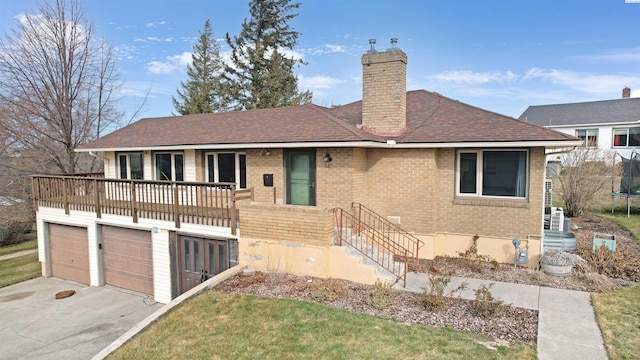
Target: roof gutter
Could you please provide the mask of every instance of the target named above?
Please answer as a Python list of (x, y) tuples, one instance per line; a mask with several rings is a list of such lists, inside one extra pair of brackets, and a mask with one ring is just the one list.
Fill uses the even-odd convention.
[(583, 144), (582, 140), (519, 141), (505, 142), (454, 142), (432, 143), (398, 143), (394, 140), (389, 140), (385, 142), (366, 141), (344, 142), (303, 142), (281, 143), (257, 143), (235, 144), (220, 144), (176, 145), (141, 147), (103, 148), (90, 148), (76, 149), (75, 152), (105, 152), (114, 151), (125, 152), (149, 150), (152, 151), (177, 151), (187, 149), (203, 150), (242, 149), (297, 148), (351, 148), (355, 147), (366, 148), (387, 148), (410, 149), (433, 148), (503, 148), (526, 147), (564, 148), (572, 146), (579, 146)]

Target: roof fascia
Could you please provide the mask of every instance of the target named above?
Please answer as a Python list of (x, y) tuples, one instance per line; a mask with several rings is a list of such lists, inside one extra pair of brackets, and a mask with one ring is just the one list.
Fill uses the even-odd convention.
[(549, 128), (572, 128), (585, 127), (604, 126), (608, 126), (631, 125), (636, 125), (640, 124), (640, 120), (636, 120), (634, 121), (619, 122), (593, 123), (581, 123), (573, 124), (551, 125), (543, 125), (544, 127)]
[(221, 144), (195, 145), (177, 145), (169, 146), (139, 147), (112, 148), (76, 149), (76, 152), (108, 152), (113, 151), (122, 152), (145, 151), (177, 151), (186, 149), (205, 150), (232, 149), (236, 148), (243, 149), (292, 148), (386, 148), (414, 149), (423, 148), (499, 148), (522, 147), (536, 147), (557, 148), (583, 145), (581, 140), (534, 141), (492, 142), (459, 142), (437, 143), (396, 143), (394, 140), (390, 140), (385, 143), (381, 142), (366, 141), (350, 142), (301, 142), (293, 143)]

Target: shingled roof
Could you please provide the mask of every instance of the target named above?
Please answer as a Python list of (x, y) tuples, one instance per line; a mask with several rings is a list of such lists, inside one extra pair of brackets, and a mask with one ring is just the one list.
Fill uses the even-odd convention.
[(577, 138), (509, 117), (468, 105), (433, 92), (420, 90), (407, 92), (407, 129), (395, 137), (384, 137), (373, 134), (362, 128), (362, 101), (333, 108), (327, 108), (311, 104), (282, 108), (151, 118), (143, 119), (78, 148), (82, 151), (90, 151), (181, 146), (186, 148), (210, 145), (226, 145), (230, 148), (261, 144), (274, 145), (292, 143), (332, 143), (385, 144), (392, 139), (398, 144), (427, 144), (502, 142), (576, 142)]
[(640, 98), (625, 98), (621, 99), (588, 102), (546, 105), (530, 106), (519, 118), (519, 120), (544, 126), (580, 125), (608, 123), (635, 122), (640, 120)]

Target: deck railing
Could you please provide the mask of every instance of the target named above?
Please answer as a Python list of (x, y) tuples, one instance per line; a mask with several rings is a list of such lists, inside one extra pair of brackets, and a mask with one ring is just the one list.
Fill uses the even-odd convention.
[(72, 210), (95, 212), (97, 217), (101, 218), (103, 214), (130, 216), (135, 224), (139, 218), (174, 221), (176, 228), (180, 228), (181, 223), (187, 223), (227, 227), (231, 227), (231, 231), (235, 236), (238, 222), (237, 202), (243, 200), (253, 200), (253, 189), (237, 189), (234, 183), (218, 183), (107, 179), (97, 176), (73, 176), (37, 175), (32, 177), (33, 200), (36, 211), (40, 206), (64, 209), (67, 215)]

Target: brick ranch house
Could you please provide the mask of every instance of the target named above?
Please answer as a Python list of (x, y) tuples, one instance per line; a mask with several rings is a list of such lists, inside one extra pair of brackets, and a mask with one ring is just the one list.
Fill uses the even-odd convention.
[(479, 251), (506, 263), (514, 260), (513, 237), (529, 247), (530, 264), (535, 265), (542, 247), (545, 152), (582, 144), (578, 138), (477, 108), (426, 90), (406, 91), (406, 54), (396, 47), (383, 52), (370, 51), (362, 56), (363, 100), (342, 106), (327, 108), (311, 104), (293, 107), (143, 119), (77, 149), (104, 158), (104, 176), (33, 176), (33, 187), (37, 216), (39, 254), (44, 276), (56, 276), (95, 286), (110, 284), (150, 294), (159, 302), (167, 302), (204, 279), (238, 263), (257, 269), (373, 283), (380, 275), (349, 253), (357, 249), (400, 278), (402, 274), (389, 254), (425, 258), (467, 250), (475, 238)]

